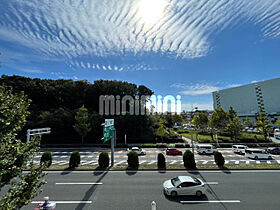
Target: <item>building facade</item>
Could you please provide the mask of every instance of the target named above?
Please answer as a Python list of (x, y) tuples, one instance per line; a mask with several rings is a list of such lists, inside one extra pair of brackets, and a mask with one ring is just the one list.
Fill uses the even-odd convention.
[(218, 108), (222, 108), (226, 111), (228, 111), (230, 106), (236, 111), (241, 120), (245, 119), (248, 116), (254, 122), (258, 113), (260, 106), (268, 116), (271, 123), (274, 123), (280, 115), (280, 78), (275, 79), (267, 80), (237, 87), (216, 91), (212, 93), (214, 109)]

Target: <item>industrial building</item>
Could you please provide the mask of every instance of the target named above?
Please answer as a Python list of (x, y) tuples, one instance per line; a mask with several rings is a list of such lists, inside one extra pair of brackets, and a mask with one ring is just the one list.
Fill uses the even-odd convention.
[(260, 107), (261, 107), (268, 116), (271, 123), (274, 123), (280, 115), (280, 78), (273, 79), (259, 82), (257, 82), (246, 85), (230, 88), (222, 90), (216, 91), (212, 93), (214, 105), (214, 109), (221, 107), (226, 111), (228, 111), (231, 105), (241, 120), (245, 119), (247, 116), (254, 122), (256, 121), (256, 117)]

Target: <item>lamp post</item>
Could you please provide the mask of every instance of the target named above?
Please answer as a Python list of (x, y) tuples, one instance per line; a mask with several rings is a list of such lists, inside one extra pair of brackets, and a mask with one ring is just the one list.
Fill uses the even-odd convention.
[(190, 127), (191, 134), (191, 138), (192, 148), (192, 152), (194, 155), (194, 145), (193, 141), (192, 128), (192, 122), (191, 124), (192, 118), (192, 113), (193, 111), (198, 109), (198, 107), (194, 107), (191, 111), (190, 121), (190, 125), (191, 129)]

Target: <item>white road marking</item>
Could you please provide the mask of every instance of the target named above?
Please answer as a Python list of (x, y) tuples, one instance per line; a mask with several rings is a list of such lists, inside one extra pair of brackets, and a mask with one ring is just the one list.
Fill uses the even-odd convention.
[(251, 162), (248, 160), (247, 159), (246, 164), (249, 164)]
[(76, 183), (72, 182), (74, 183), (54, 183), (57, 185), (100, 185), (104, 184), (100, 182), (94, 183), (85, 183), (87, 182), (83, 183)]
[(271, 161), (267, 161), (268, 164), (271, 164)]
[(225, 164), (228, 164), (230, 162), (227, 160), (226, 159)]
[(256, 161), (257, 164), (260, 164), (260, 161)]
[(114, 164), (117, 165), (127, 162), (124, 160), (122, 161), (120, 161), (116, 163)]
[(208, 160), (204, 161), (203, 160), (202, 164), (207, 164), (208, 162)]
[(93, 161), (85, 161), (85, 162), (80, 164), (80, 165), (84, 165), (89, 164), (96, 163), (96, 160), (91, 160)]
[(158, 161), (152, 161), (147, 164), (148, 165), (150, 165), (157, 162)]
[(178, 160), (174, 160), (169, 163), (170, 165), (176, 163), (177, 161)]
[(204, 182), (205, 184), (210, 185), (217, 185), (219, 183), (217, 182)]
[(181, 201), (179, 202), (183, 204), (194, 203), (239, 203), (242, 201), (238, 200), (208, 200), (204, 201), (199, 200), (195, 201)]
[[(90, 204), (93, 202), (91, 201), (52, 201), (54, 200), (50, 201), (53, 202), (57, 204)], [(33, 204), (42, 203), (45, 201), (34, 201), (30, 203), (32, 203)]]
[(145, 161), (141, 161), (140, 160), (139, 165), (144, 163), (148, 161), (143, 160)]
[(235, 164), (239, 164), (239, 161), (235, 161)]
[(280, 160), (276, 160), (278, 164), (280, 164)]

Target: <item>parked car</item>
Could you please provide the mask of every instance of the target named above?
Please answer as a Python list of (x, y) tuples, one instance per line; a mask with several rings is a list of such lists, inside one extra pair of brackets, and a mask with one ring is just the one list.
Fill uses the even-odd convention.
[(132, 151), (136, 152), (138, 155), (146, 155), (146, 151), (145, 150), (138, 147), (132, 147), (131, 149), (127, 149), (127, 154)]
[(245, 154), (245, 149), (249, 148), (248, 147), (244, 145), (233, 145), (232, 147), (232, 151), (235, 153), (241, 154), (241, 155)]
[(164, 194), (169, 195), (173, 197), (175, 197), (178, 195), (195, 195), (199, 197), (205, 194), (205, 190), (203, 181), (198, 178), (190, 176), (179, 176), (168, 180), (163, 183), (164, 193)]
[(269, 153), (262, 149), (246, 149), (245, 152), (245, 157), (257, 160), (260, 159), (272, 159), (272, 157)]
[(196, 144), (196, 149), (199, 155), (200, 154), (204, 154), (202, 155), (208, 154), (212, 154), (216, 151), (217, 151), (216, 147), (210, 144), (198, 144), (197, 146)]
[(279, 140), (280, 140), (280, 134), (275, 134), (274, 137), (275, 138)]
[(278, 147), (268, 147), (266, 150), (268, 153), (278, 155), (280, 154), (280, 148)]
[(182, 151), (177, 149), (178, 148), (167, 148), (166, 151), (166, 155), (182, 155)]

